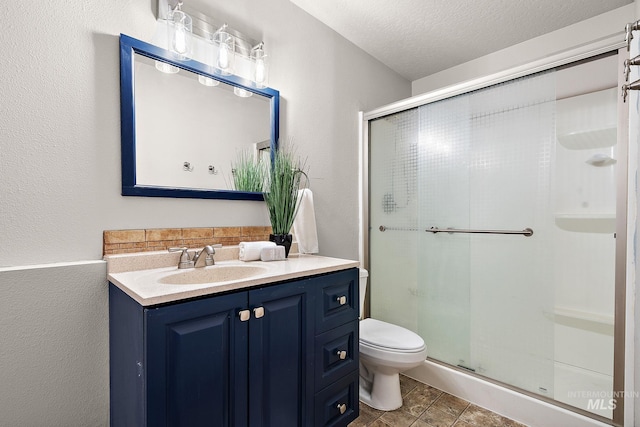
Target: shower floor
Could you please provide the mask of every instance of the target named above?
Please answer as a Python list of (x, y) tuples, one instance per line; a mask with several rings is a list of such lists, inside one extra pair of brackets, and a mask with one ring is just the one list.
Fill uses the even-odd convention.
[(400, 380), (404, 406), (397, 410), (387, 412), (374, 409), (360, 402), (360, 416), (347, 427), (444, 427), (484, 427), (489, 426), (522, 427), (523, 425), (454, 396), (405, 376), (401, 375)]

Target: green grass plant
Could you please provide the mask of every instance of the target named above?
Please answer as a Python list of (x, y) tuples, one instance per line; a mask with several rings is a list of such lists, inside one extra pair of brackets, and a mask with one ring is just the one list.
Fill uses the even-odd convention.
[(307, 185), (308, 181), (306, 171), (306, 161), (302, 161), (296, 156), (295, 152), (284, 147), (280, 147), (275, 153), (273, 165), (266, 175), (268, 177), (263, 194), (269, 213), (273, 234), (289, 234), (298, 208), (298, 190)]
[(260, 159), (256, 160), (254, 154), (249, 150), (242, 150), (237, 153), (235, 162), (232, 162), (233, 185), (236, 191), (259, 192), (264, 192), (264, 187), (265, 177), (267, 173), (264, 162)]

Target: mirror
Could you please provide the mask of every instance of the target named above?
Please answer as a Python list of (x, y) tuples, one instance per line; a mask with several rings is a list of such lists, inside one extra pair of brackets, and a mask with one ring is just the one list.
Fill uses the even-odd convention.
[[(269, 88), (256, 88), (252, 82), (237, 76), (222, 76), (210, 66), (193, 60), (176, 60), (169, 51), (124, 35), (120, 35), (122, 156), (122, 195), (133, 196), (212, 198), (242, 200), (263, 200), (262, 193), (233, 191), (232, 165), (240, 151), (253, 151), (260, 156), (268, 156), (277, 149), (279, 118), (279, 92)], [(179, 72), (169, 73), (158, 71), (162, 67)]]

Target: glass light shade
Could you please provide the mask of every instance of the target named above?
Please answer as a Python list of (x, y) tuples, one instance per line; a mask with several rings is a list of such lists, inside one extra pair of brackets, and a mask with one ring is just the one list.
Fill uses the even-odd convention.
[(213, 87), (218, 86), (220, 82), (214, 79), (201, 75), (199, 75), (198, 78), (199, 83), (205, 86), (209, 87)]
[(214, 44), (218, 46), (218, 53), (214, 65), (222, 74), (227, 75), (232, 74), (234, 65), (235, 55), (235, 40), (233, 36), (226, 31), (227, 25), (225, 24), (221, 29), (216, 32), (213, 39)]
[(164, 62), (155, 60), (155, 67), (157, 70), (167, 74), (175, 74), (179, 72), (179, 68)]
[(169, 17), (170, 31), (170, 50), (176, 54), (182, 59), (190, 58), (189, 57), (191, 53), (192, 33), (192, 18), (188, 15), (180, 10), (174, 10)]
[(252, 97), (253, 93), (247, 90), (243, 89), (239, 87), (234, 87), (234, 95), (244, 98)]
[(266, 87), (267, 83), (267, 57), (264, 51), (263, 43), (261, 43), (254, 48), (253, 48), (251, 53), (252, 65), (252, 78), (257, 88), (262, 88)]

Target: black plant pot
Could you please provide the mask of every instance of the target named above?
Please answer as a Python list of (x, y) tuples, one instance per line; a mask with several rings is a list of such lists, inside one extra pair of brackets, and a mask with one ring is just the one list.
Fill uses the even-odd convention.
[(275, 245), (283, 246), (285, 249), (285, 257), (289, 257), (288, 256), (292, 242), (292, 235), (290, 234), (279, 234), (273, 235), (275, 234), (270, 234), (269, 237), (269, 241), (275, 242), (277, 244)]

